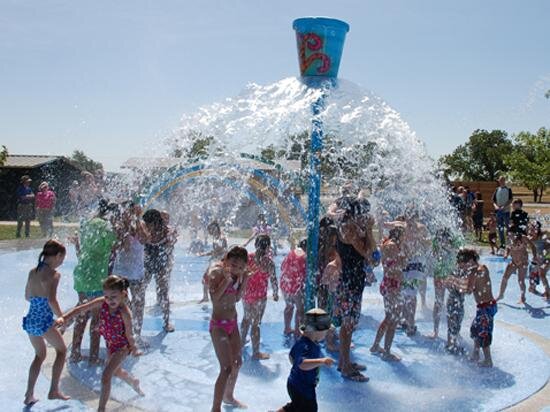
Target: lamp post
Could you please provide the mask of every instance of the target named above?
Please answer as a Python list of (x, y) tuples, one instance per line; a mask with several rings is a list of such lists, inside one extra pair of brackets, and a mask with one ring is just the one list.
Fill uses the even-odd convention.
[(325, 106), (325, 99), (331, 88), (336, 87), (336, 81), (341, 57), (346, 34), (349, 30), (349, 25), (341, 20), (319, 17), (298, 18), (292, 23), (296, 34), (300, 71), (303, 83), (310, 87), (319, 88), (321, 92), (320, 96), (312, 105), (312, 120), (309, 167), (309, 181), (307, 227), (307, 269), (305, 307), (306, 311), (315, 307), (315, 299), (316, 279), (318, 268), (319, 220), (321, 179), (320, 160), (320, 155), (323, 148), (323, 125), (320, 116)]

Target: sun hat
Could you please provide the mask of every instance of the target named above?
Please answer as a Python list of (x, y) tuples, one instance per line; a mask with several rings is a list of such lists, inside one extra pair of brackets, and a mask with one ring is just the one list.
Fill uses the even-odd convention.
[(332, 328), (330, 316), (327, 312), (319, 308), (315, 308), (310, 310), (305, 313), (304, 325), (302, 325), (301, 330), (304, 331), (324, 331)]

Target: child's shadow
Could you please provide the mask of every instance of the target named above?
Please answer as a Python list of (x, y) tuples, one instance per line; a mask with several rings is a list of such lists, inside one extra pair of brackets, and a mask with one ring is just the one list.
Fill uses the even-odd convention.
[(550, 307), (550, 306), (542, 307), (534, 307), (527, 303), (523, 304), (525, 306), (516, 306), (505, 303), (501, 303), (499, 304), (516, 310), (523, 310), (527, 311), (530, 315), (532, 317), (536, 319), (543, 319), (550, 316), (550, 314), (545, 311), (545, 309), (549, 309)]
[(260, 378), (265, 381), (271, 381), (277, 379), (281, 374), (281, 365), (277, 362), (274, 369), (262, 363), (262, 361), (252, 359), (250, 355), (246, 351), (243, 354), (243, 363), (241, 367), (240, 372), (251, 376)]

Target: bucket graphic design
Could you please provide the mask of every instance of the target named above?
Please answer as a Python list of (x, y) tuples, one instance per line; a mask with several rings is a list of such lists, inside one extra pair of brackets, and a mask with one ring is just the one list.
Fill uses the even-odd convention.
[(338, 73), (341, 58), (346, 34), (349, 30), (349, 25), (342, 21), (335, 19), (317, 17), (297, 18), (293, 23), (293, 27), (296, 33), (300, 72), (302, 76), (319, 76), (331, 78), (336, 78)]

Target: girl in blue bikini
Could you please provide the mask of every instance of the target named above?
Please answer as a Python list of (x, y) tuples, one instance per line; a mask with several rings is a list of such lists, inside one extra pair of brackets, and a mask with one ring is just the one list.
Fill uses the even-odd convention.
[(30, 303), (29, 313), (23, 319), (23, 328), (27, 333), (35, 351), (35, 356), (30, 367), (27, 389), (25, 394), (24, 405), (31, 406), (39, 400), (34, 397), (34, 388), (43, 362), (46, 356), (46, 341), (56, 349), (56, 356), (53, 364), (51, 384), (48, 399), (59, 399), (66, 400), (71, 399), (62, 393), (59, 388), (60, 376), (64, 365), (66, 354), (66, 347), (60, 332), (56, 327), (63, 325), (62, 312), (56, 297), (56, 293), (61, 274), (55, 270), (64, 262), (66, 251), (64, 245), (54, 240), (48, 240), (44, 246), (39, 258), (37, 267), (30, 271), (25, 291), (25, 297)]

